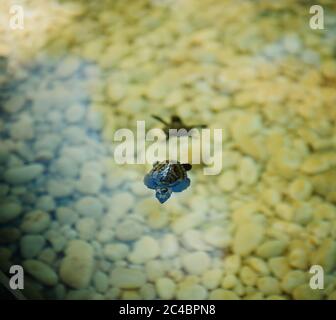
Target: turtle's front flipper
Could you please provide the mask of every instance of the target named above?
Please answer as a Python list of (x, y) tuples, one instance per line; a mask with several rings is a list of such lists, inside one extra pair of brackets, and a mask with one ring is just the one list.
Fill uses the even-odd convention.
[(175, 185), (172, 187), (172, 191), (177, 192), (181, 192), (190, 186), (190, 179), (188, 178), (185, 179), (179, 182)]
[(152, 189), (156, 189), (157, 185), (155, 182), (155, 180), (150, 176), (152, 175), (147, 174), (144, 178), (144, 183), (148, 188)]
[(168, 188), (159, 188), (157, 189), (156, 190), (156, 198), (162, 203), (166, 202), (170, 197), (172, 193), (172, 189)]
[(169, 126), (169, 124), (160, 117), (155, 115), (151, 115), (152, 117), (162, 123), (167, 126)]

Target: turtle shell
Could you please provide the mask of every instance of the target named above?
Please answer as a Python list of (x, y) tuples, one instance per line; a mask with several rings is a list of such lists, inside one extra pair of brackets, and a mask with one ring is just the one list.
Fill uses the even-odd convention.
[(187, 188), (190, 184), (190, 180), (187, 176), (186, 170), (190, 170), (191, 166), (187, 164), (181, 164), (177, 162), (166, 160), (167, 161), (159, 162), (154, 164), (152, 169), (145, 177), (144, 182), (147, 187), (151, 189), (167, 188), (171, 188), (175, 192), (180, 192)]

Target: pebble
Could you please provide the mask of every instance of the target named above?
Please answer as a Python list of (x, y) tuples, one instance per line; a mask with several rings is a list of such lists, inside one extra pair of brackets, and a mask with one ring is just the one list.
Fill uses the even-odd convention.
[(8, 113), (15, 113), (21, 110), (23, 107), (25, 103), (25, 97), (22, 95), (12, 95), (3, 105), (2, 109)]
[(226, 257), (224, 261), (224, 269), (226, 273), (232, 274), (236, 274), (239, 270), (241, 266), (241, 257), (238, 255), (230, 255)]
[(247, 185), (251, 185), (255, 184), (258, 180), (259, 176), (259, 174), (257, 166), (255, 162), (252, 158), (246, 157), (240, 161), (238, 171), (239, 179), (242, 183)]
[(18, 217), (22, 212), (22, 207), (19, 203), (15, 202), (4, 202), (0, 204), (0, 222), (1, 224), (6, 223)]
[(156, 297), (156, 293), (154, 285), (147, 283), (140, 288), (139, 293), (140, 294), (142, 299), (147, 300), (154, 300)]
[(136, 264), (140, 264), (145, 263), (145, 262), (155, 258), (159, 255), (160, 251), (160, 248), (157, 240), (149, 236), (144, 236), (138, 240), (135, 244), (133, 250), (128, 257), (129, 261)]
[(154, 281), (159, 278), (164, 276), (164, 275), (167, 270), (167, 266), (160, 260), (149, 260), (145, 265), (145, 270), (147, 277), (148, 280), (150, 281)]
[(103, 204), (97, 198), (89, 196), (87, 196), (79, 199), (75, 204), (75, 208), (80, 215), (86, 217), (97, 218), (102, 215), (103, 211)]
[(160, 245), (160, 254), (161, 258), (165, 259), (166, 258), (171, 258), (177, 255), (177, 254), (179, 250), (179, 244), (177, 238), (174, 234), (166, 234), (161, 238)]
[(104, 254), (105, 257), (110, 260), (113, 261), (124, 260), (122, 259), (126, 258), (129, 253), (129, 248), (127, 244), (121, 243), (111, 243), (105, 245), (103, 250)]
[(33, 164), (29, 165), (26, 165), (18, 167), (11, 168), (5, 171), (4, 174), (4, 178), (6, 182), (13, 184), (21, 184), (26, 183), (35, 179), (43, 173), (44, 169), (44, 167), (40, 164)]
[(222, 227), (218, 226), (212, 226), (208, 228), (205, 231), (203, 236), (206, 243), (217, 248), (222, 248), (220, 249), (227, 247), (231, 242), (231, 235), (228, 230)]
[(93, 283), (96, 290), (100, 293), (104, 293), (107, 291), (109, 284), (109, 280), (108, 275), (107, 275), (103, 272), (100, 271), (96, 271), (93, 276)]
[(258, 279), (257, 284), (258, 289), (263, 293), (267, 295), (276, 295), (281, 293), (281, 291), (278, 280), (275, 278), (267, 276), (268, 277), (262, 277)]
[(102, 229), (97, 233), (96, 240), (101, 243), (104, 244), (110, 242), (114, 237), (114, 232), (112, 230), (108, 229)]
[(207, 245), (203, 239), (203, 233), (197, 230), (191, 229), (190, 230), (186, 230), (182, 235), (181, 241), (184, 247), (189, 250), (199, 250), (204, 251), (209, 250), (212, 248), (208, 245)]
[(203, 300), (207, 298), (208, 293), (206, 289), (202, 286), (198, 284), (181, 284), (180, 286), (179, 284), (177, 291), (176, 296), (178, 300)]
[(70, 226), (76, 222), (78, 218), (78, 214), (75, 211), (68, 207), (58, 207), (56, 210), (56, 217), (58, 222), (62, 225), (68, 225)]
[(206, 270), (202, 275), (202, 277), (201, 281), (204, 286), (205, 287), (210, 290), (217, 288), (220, 284), (220, 280), (221, 280), (223, 274), (222, 270), (218, 269), (208, 269), (210, 270)]
[(55, 210), (56, 206), (56, 204), (52, 196), (48, 195), (45, 195), (38, 198), (36, 204), (36, 209), (39, 209), (43, 211), (47, 211), (47, 212)]
[(71, 124), (80, 122), (83, 118), (85, 114), (85, 108), (82, 106), (78, 104), (76, 104), (71, 106), (66, 110), (65, 114), (65, 118), (67, 122)]
[(321, 300), (323, 297), (323, 290), (317, 290), (311, 289), (309, 285), (307, 284), (303, 284), (298, 286), (294, 289), (292, 294), (294, 299), (297, 300)]
[(309, 181), (308, 179), (301, 178), (297, 178), (290, 184), (289, 188), (289, 192), (288, 192), (291, 198), (295, 200), (307, 200), (311, 196), (313, 189), (312, 185)]
[(311, 253), (311, 264), (314, 265), (321, 265), (324, 269), (325, 272), (330, 272), (335, 268), (336, 262), (335, 258), (336, 254), (336, 242), (332, 239), (325, 239), (318, 248)]
[(93, 218), (85, 218), (78, 220), (76, 224), (76, 229), (78, 232), (80, 239), (87, 240), (91, 240), (95, 238), (97, 226), (96, 220)]
[(180, 234), (189, 229), (192, 229), (198, 226), (203, 222), (204, 222), (205, 218), (204, 214), (200, 213), (189, 213), (180, 217), (179, 217), (173, 222), (171, 227), (174, 233), (179, 235)]
[(254, 251), (263, 240), (265, 231), (263, 226), (260, 224), (251, 222), (247, 222), (247, 223), (239, 225), (235, 234), (233, 242), (233, 252), (240, 255), (245, 256)]
[(101, 189), (103, 184), (103, 180), (99, 173), (93, 172), (86, 172), (81, 175), (80, 180), (76, 183), (76, 187), (78, 191), (84, 194), (95, 195), (99, 193)]
[(155, 287), (158, 295), (160, 299), (167, 300), (173, 299), (175, 295), (176, 289), (176, 283), (169, 278), (163, 277), (160, 278), (158, 278), (155, 282)]
[(62, 156), (57, 160), (55, 165), (57, 173), (61, 175), (62, 177), (67, 178), (76, 178), (78, 174), (79, 170), (77, 161), (68, 156)]
[(55, 252), (59, 252), (63, 250), (66, 244), (66, 238), (57, 230), (49, 229), (46, 233), (46, 237), (48, 241), (51, 245), (53, 249)]
[(39, 233), (47, 229), (49, 226), (51, 222), (50, 216), (47, 213), (40, 210), (33, 210), (35, 211), (28, 212), (24, 217), (21, 224), (21, 230), (27, 233)]
[(211, 260), (208, 254), (202, 251), (198, 251), (194, 252), (185, 254), (182, 258), (182, 264), (185, 269), (189, 274), (198, 275), (202, 274), (203, 273), (210, 267), (211, 261)]
[(118, 208), (119, 214), (121, 215), (126, 214), (133, 206), (134, 208), (134, 203), (135, 201), (133, 196), (127, 192), (117, 192), (119, 193), (115, 193), (110, 200), (109, 203), (110, 208)]
[(86, 288), (89, 284), (92, 276), (94, 264), (93, 254), (94, 254), (93, 250), (90, 244), (85, 241), (81, 240), (72, 240), (69, 244), (66, 250), (65, 255), (61, 262), (59, 272), (61, 280), (67, 285), (73, 288), (78, 289)]
[(128, 268), (123, 268), (117, 267), (111, 271), (110, 278), (110, 284), (114, 287), (125, 289), (134, 289), (142, 287), (146, 282), (146, 276), (141, 270)]
[(236, 188), (237, 184), (237, 175), (235, 171), (231, 170), (227, 170), (221, 175), (218, 182), (219, 186), (222, 190), (226, 192), (230, 192), (234, 190)]
[(24, 115), (17, 121), (11, 124), (11, 126), (9, 130), (10, 135), (13, 140), (23, 141), (26, 140), (31, 140), (34, 136), (34, 125), (33, 121), (31, 117), (27, 115)]
[(39, 260), (49, 265), (52, 265), (54, 262), (56, 258), (56, 254), (54, 250), (51, 248), (45, 248), (47, 249), (43, 249), (38, 256), (38, 260)]
[(280, 285), (282, 290), (286, 292), (286, 293), (290, 293), (297, 287), (302, 284), (306, 284), (308, 280), (308, 273), (302, 271), (296, 270), (292, 271), (290, 271), (285, 274), (282, 279)]
[(71, 180), (49, 180), (47, 184), (47, 190), (50, 195), (55, 198), (58, 198), (70, 196), (73, 192), (74, 188), (73, 184)]
[(280, 240), (269, 240), (260, 245), (256, 251), (257, 255), (263, 258), (270, 258), (278, 256), (281, 256), (283, 252), (284, 252), (287, 246), (287, 242)]
[(140, 238), (144, 231), (144, 229), (142, 225), (138, 222), (133, 220), (124, 220), (123, 222), (119, 224), (117, 229), (115, 230), (115, 234), (116, 238), (122, 241), (127, 241), (136, 240)]
[(211, 291), (209, 295), (209, 300), (240, 300), (239, 296), (234, 292), (232, 291), (221, 289), (216, 289), (212, 291)]
[(46, 242), (43, 236), (39, 235), (26, 235), (21, 238), (20, 243), (20, 250), (22, 257), (26, 259), (30, 259), (36, 257), (41, 251), (45, 245)]
[(30, 260), (24, 260), (22, 264), (25, 271), (35, 278), (37, 280), (43, 284), (48, 286), (52, 286), (56, 285), (58, 281), (58, 277), (54, 270), (49, 266), (41, 261), (29, 259)]

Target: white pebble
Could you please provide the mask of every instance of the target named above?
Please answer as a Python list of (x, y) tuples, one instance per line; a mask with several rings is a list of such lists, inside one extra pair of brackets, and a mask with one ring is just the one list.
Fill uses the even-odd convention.
[(66, 110), (65, 115), (65, 119), (66, 119), (68, 123), (75, 123), (79, 122), (83, 119), (85, 112), (85, 108), (82, 106), (78, 104), (76, 104), (71, 106)]
[(39, 254), (43, 248), (46, 242), (42, 235), (26, 235), (21, 238), (20, 243), (20, 249), (22, 257), (26, 259), (30, 259), (33, 258)]
[(49, 227), (51, 221), (50, 216), (46, 213), (44, 212), (39, 210), (35, 210), (35, 211), (28, 212), (24, 217), (21, 226), (21, 228), (24, 232), (29, 233), (39, 233), (43, 231)]
[(158, 295), (160, 299), (168, 300), (173, 299), (176, 291), (176, 285), (174, 281), (173, 281), (169, 278), (168, 278), (163, 277), (156, 280), (155, 284)]
[(160, 250), (158, 242), (153, 238), (149, 236), (144, 236), (136, 242), (133, 250), (129, 256), (128, 258), (130, 262), (137, 264), (141, 264), (152, 259), (153, 259), (159, 255)]
[(93, 218), (83, 218), (76, 223), (76, 228), (79, 234), (79, 237), (84, 240), (90, 240), (94, 239), (97, 227), (96, 222), (97, 221)]
[(0, 204), (0, 223), (5, 223), (14, 219), (18, 217), (22, 212), (22, 208), (20, 204), (16, 202), (5, 202)]
[(89, 196), (81, 198), (77, 201), (75, 205), (75, 209), (79, 212), (80, 215), (90, 217), (96, 218), (100, 216), (103, 212), (103, 206), (101, 202), (96, 198), (94, 197)]
[(179, 246), (178, 241), (176, 236), (172, 234), (167, 234), (161, 239), (160, 246), (160, 256), (163, 258), (170, 258), (176, 256), (178, 252), (179, 248)]
[(202, 251), (198, 251), (196, 252), (188, 253), (183, 256), (182, 259), (182, 263), (184, 268), (189, 274), (196, 275), (202, 274), (206, 270), (208, 269), (211, 263), (211, 262), (210, 258), (208, 254)]
[(36, 178), (40, 175), (41, 175), (44, 169), (44, 167), (40, 164), (30, 164), (32, 165), (27, 165), (19, 167), (10, 168), (4, 172), (4, 178), (8, 183), (15, 184), (19, 184), (26, 183)]
[(26, 272), (31, 275), (37, 280), (43, 284), (50, 286), (52, 286), (56, 285), (58, 281), (58, 277), (54, 270), (51, 267), (44, 263), (40, 261), (36, 260), (25, 260), (23, 263), (23, 267)]
[(133, 289), (138, 288), (144, 285), (146, 281), (146, 277), (144, 273), (140, 270), (136, 269), (123, 268), (119, 267), (114, 269), (113, 269), (110, 276), (110, 284), (114, 287), (126, 289)]
[(103, 251), (106, 258), (112, 261), (116, 261), (124, 259), (127, 255), (128, 255), (129, 251), (128, 245), (127, 245), (123, 243), (117, 243), (113, 244), (109, 244), (105, 245)]

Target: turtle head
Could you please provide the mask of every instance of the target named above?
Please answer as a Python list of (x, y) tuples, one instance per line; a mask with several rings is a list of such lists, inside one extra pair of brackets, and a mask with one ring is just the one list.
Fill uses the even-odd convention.
[(170, 197), (172, 193), (172, 190), (169, 188), (165, 187), (161, 187), (161, 188), (156, 189), (156, 198), (162, 203), (166, 202)]

